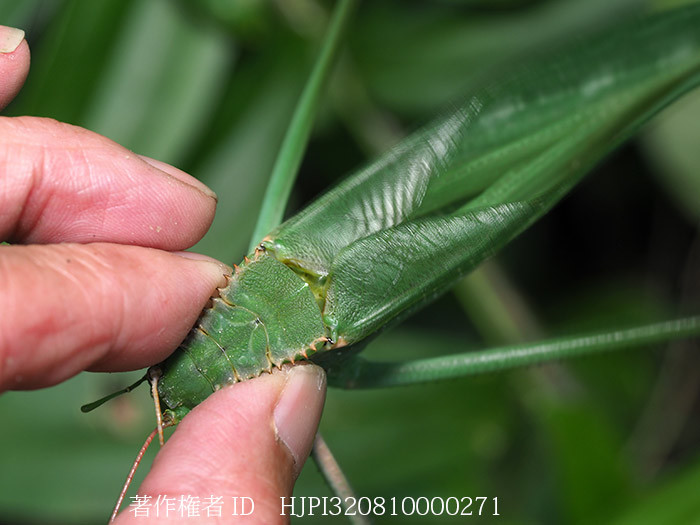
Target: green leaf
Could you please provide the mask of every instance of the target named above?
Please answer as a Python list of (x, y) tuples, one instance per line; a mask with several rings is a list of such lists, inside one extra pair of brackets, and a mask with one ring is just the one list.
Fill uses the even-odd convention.
[(27, 82), (11, 109), (13, 115), (33, 115), (52, 118), (75, 124), (82, 124), (87, 107), (102, 74), (109, 62), (108, 57), (115, 47), (116, 37), (129, 10), (134, 2), (130, 0), (106, 0), (98, 2), (86, 2), (78, 0), (70, 0), (61, 5), (56, 16), (50, 18), (46, 28), (37, 27), (38, 33), (34, 34), (35, 26), (27, 27), (27, 37), (32, 46), (32, 65)]
[[(4, 517), (11, 522), (26, 522), (31, 515), (36, 522), (86, 522), (106, 521), (138, 449), (138, 445), (153, 428), (152, 406), (149, 406), (147, 389), (125, 396), (90, 414), (81, 414), (78, 404), (96, 398), (126, 384), (143, 372), (107, 377), (84, 373), (55, 387), (32, 392), (9, 392), (0, 396), (0, 412), (3, 416), (3, 430), (0, 434), (0, 446), (3, 450), (0, 483), (0, 508)], [(144, 469), (137, 473), (137, 484), (147, 473)], [(156, 452), (152, 449), (145, 460), (149, 462)], [(37, 498), (41, 498), (41, 505), (37, 505)]]
[(494, 10), (494, 1), (490, 0), (483, 9), (465, 12), (464, 8), (444, 5), (446, 2), (424, 2), (415, 4), (402, 2), (365, 2), (365, 14), (354, 29), (351, 43), (359, 72), (373, 98), (394, 111), (412, 118), (432, 116), (437, 110), (472, 88), (494, 71), (510, 69), (540, 50), (565, 45), (572, 36), (616, 26), (643, 8), (645, 2), (638, 0), (619, 0), (612, 2), (605, 0), (562, 0), (522, 2), (518, 8)]
[(178, 165), (185, 159), (193, 139), (205, 130), (221, 92), (224, 80), (230, 73), (236, 48), (232, 40), (204, 24), (191, 22), (174, 3), (162, 0), (138, 2), (129, 11), (122, 29), (113, 44), (119, 52), (114, 54), (96, 86), (84, 121), (84, 125), (141, 154)]
[(256, 225), (249, 246), (249, 252), (261, 241), (264, 235), (281, 222), (284, 212), (311, 130), (315, 114), (319, 105), (323, 88), (329, 76), (336, 57), (341, 46), (342, 38), (355, 5), (355, 0), (340, 0), (337, 4), (318, 58), (301, 96), (278, 154), (266, 191)]
[(275, 157), (304, 79), (304, 72), (294, 65), (304, 60), (304, 48), (296, 41), (285, 40), (284, 44), (271, 50), (252, 67), (240, 66), (226, 97), (237, 104), (227, 115), (227, 121), (218, 126), (216, 136), (206, 137), (217, 143), (193, 167), (191, 171), (223, 198), (218, 203), (215, 221), (205, 236), (193, 249), (229, 263), (239, 262), (245, 253)]
[[(23, 29), (25, 32), (29, 31), (32, 24), (32, 19), (42, 6), (43, 0), (26, 0), (22, 2), (17, 2), (14, 0), (0, 0), (0, 20), (6, 25)], [(51, 7), (58, 7), (58, 2), (57, 4)]]
[(609, 522), (614, 525), (655, 525), (661, 523), (672, 525), (695, 525), (700, 524), (700, 502), (697, 497), (697, 490), (700, 485), (700, 464), (696, 458), (691, 464), (671, 474), (666, 476), (651, 488), (644, 491), (637, 500), (630, 504), (625, 511), (620, 513), (619, 517)]
[(623, 455), (624, 438), (615, 424), (606, 420), (601, 412), (584, 400), (567, 400), (556, 399), (540, 405), (538, 413), (544, 428), (544, 445), (552, 451), (551, 466), (557, 479), (561, 501), (560, 509), (562, 522), (580, 525), (602, 521), (599, 517), (606, 517), (630, 502), (632, 490), (632, 475)]

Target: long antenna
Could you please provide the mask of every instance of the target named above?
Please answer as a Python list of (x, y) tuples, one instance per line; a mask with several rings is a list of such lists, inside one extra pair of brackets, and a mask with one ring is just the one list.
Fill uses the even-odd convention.
[(133, 479), (135, 473), (146, 451), (151, 443), (159, 428), (156, 428), (150, 433), (140, 450), (134, 462), (126, 480), (110, 518), (109, 523), (113, 523), (118, 513), (124, 498)]
[(81, 411), (85, 413), (89, 412), (97, 408), (106, 402), (118, 396), (129, 392), (134, 389), (147, 379), (147, 376), (144, 376), (137, 381), (133, 384), (123, 389), (108, 395), (94, 402), (86, 404), (81, 407)]

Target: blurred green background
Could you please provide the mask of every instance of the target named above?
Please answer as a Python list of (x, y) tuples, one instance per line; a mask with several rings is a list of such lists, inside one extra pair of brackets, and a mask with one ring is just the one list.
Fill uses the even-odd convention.
[[(700, 370), (697, 343), (690, 342), (508, 373), (391, 390), (329, 392), (321, 430), (359, 495), (373, 497), (498, 496), (500, 516), (468, 519), (504, 523), (700, 523)], [(309, 0), (0, 0), (0, 23), (25, 29), (32, 52), (32, 68), (23, 92), (4, 114), (52, 117), (97, 131), (137, 152), (168, 162), (204, 180), (221, 198), (214, 227), (195, 249), (232, 264), (243, 257), (275, 154), (322, 37), (333, 2)], [(698, 310), (700, 253), (696, 229), (700, 216), (700, 93), (694, 92), (655, 120), (638, 140), (615, 153), (547, 217), (507, 248), (487, 270), (498, 291), (518, 295), (508, 302), (528, 319), (524, 337), (540, 337), (655, 320)], [(290, 209), (297, 209), (339, 177), (392, 144), (486, 76), (570, 38), (676, 2), (645, 2), (634, 0), (366, 0), (357, 11), (319, 116)], [(57, 387), (35, 392), (13, 392), (0, 395), (0, 523), (105, 523), (140, 444), (153, 426), (151, 401), (145, 388), (84, 416), (78, 406), (130, 383), (139, 373), (115, 375), (84, 374)], [(449, 295), (370, 343), (366, 355), (378, 359), (424, 357), (509, 342), (504, 334), (482, 335), (468, 320), (457, 296)], [(310, 462), (297, 485), (295, 495), (331, 495)], [(378, 523), (462, 523), (456, 517), (383, 517)]]

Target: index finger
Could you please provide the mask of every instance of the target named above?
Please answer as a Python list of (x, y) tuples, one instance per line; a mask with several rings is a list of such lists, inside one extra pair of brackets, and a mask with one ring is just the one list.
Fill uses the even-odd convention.
[(202, 237), (213, 220), (216, 203), (216, 195), (196, 179), (170, 166), (139, 156), (108, 139), (85, 129), (44, 118), (24, 117), (8, 118), (0, 118), (0, 240), (31, 243), (75, 242), (108, 242), (137, 245), (168, 250), (180, 250), (190, 247)]
[(14, 28), (0, 25), (0, 80), (0, 109), (4, 108), (14, 97), (20, 89), (29, 71), (30, 55), (28, 44), (24, 38), (24, 31)]

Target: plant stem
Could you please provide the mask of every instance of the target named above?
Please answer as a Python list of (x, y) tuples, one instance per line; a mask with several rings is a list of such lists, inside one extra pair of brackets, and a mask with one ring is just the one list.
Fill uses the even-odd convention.
[(281, 223), (286, 205), (309, 137), (316, 112), (318, 108), (322, 89), (329, 75), (342, 40), (343, 33), (357, 0), (339, 0), (334, 11), (321, 51), (302, 93), (277, 157), (252, 237), (249, 249), (253, 249), (261, 239), (275, 227)]
[(328, 370), (329, 385), (343, 388), (374, 388), (414, 384), (504, 370), (561, 359), (658, 343), (674, 340), (700, 336), (700, 316), (695, 316), (619, 330), (595, 333), (582, 336), (569, 336), (547, 341), (514, 345), (441, 357), (396, 363), (372, 362), (356, 356), (345, 366)]
[[(319, 431), (316, 435), (311, 454), (322, 475), (328, 486), (336, 497), (340, 499), (342, 508), (347, 511), (349, 502), (357, 499), (353, 490), (322, 436)], [(353, 525), (368, 525), (370, 522), (363, 516), (357, 513), (347, 513), (348, 518)]]

